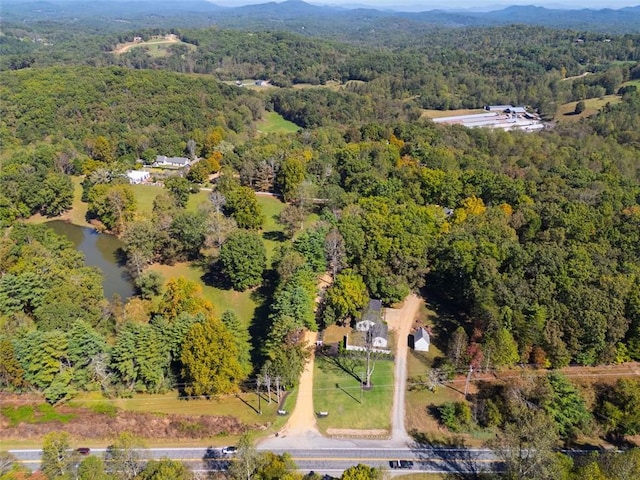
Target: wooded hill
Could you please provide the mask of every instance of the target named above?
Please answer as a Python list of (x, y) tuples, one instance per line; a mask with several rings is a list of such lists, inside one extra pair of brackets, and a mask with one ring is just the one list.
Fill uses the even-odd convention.
[[(53, 403), (84, 389), (101, 389), (109, 394), (182, 388), (189, 396), (231, 393), (250, 376), (268, 375), (291, 387), (296, 382), (306, 357), (302, 331), (354, 320), (370, 296), (392, 305), (413, 290), (425, 288), (457, 313), (449, 324), (438, 325), (442, 351), (454, 337), (458, 348), (443, 361), (452, 369), (491, 369), (523, 363), (546, 367), (640, 361), (640, 97), (633, 82), (640, 76), (638, 37), (587, 35), (577, 44), (571, 34), (537, 27), (442, 32), (440, 49), (427, 38), (405, 49), (367, 49), (289, 34), (198, 30), (175, 33), (195, 47), (153, 59), (144, 49), (117, 56), (110, 52), (115, 37), (97, 37), (85, 50), (71, 51), (69, 42), (20, 52), (18, 30), (11, 31), (13, 71), (2, 71), (0, 217), (4, 230), (0, 243), (1, 387), (39, 390)], [(84, 174), (84, 196), (92, 218), (124, 239), (126, 261), (141, 294), (125, 306), (102, 299), (95, 270), (83, 269), (69, 244), (21, 220), (36, 212), (52, 216), (69, 208), (72, 197), (71, 173)], [(420, 117), (420, 107), (480, 106), (484, 103), (530, 103), (548, 115), (558, 102), (620, 92), (620, 102), (583, 121), (531, 134), (437, 125)], [(254, 290), (262, 303), (254, 318), (238, 320), (232, 312), (221, 312), (200, 296), (197, 285), (177, 279), (164, 284), (148, 267), (153, 262), (193, 261), (208, 271), (204, 278), (226, 289)], [(133, 189), (120, 174), (140, 158), (152, 159), (157, 153), (203, 158), (186, 176), (167, 179), (150, 212), (139, 213)], [(282, 197), (287, 204), (277, 218), (283, 228), (269, 267), (262, 230), (265, 219), (253, 192), (260, 190)], [(602, 425), (604, 433), (628, 436), (640, 430), (636, 418), (602, 388), (592, 406), (613, 412)], [(303, 129), (284, 135), (259, 135), (256, 124), (265, 108), (275, 110)], [(248, 74), (273, 79), (281, 86), (256, 92), (215, 80)], [(214, 172), (220, 171), (215, 190), (201, 208), (187, 208), (190, 196)], [(317, 316), (314, 312), (317, 275), (328, 270), (335, 277)], [(346, 88), (288, 88), (294, 82), (321, 83), (335, 76)], [(619, 391), (635, 390), (624, 383)]]

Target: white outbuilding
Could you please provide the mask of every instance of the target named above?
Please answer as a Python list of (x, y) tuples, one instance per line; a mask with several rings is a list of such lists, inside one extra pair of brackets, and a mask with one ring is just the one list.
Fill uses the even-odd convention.
[(130, 184), (138, 184), (142, 183), (150, 178), (150, 173), (146, 171), (140, 170), (133, 170), (131, 171), (127, 171), (126, 175), (129, 180)]
[(413, 347), (415, 351), (429, 351), (430, 343), (430, 336), (428, 332), (423, 327), (419, 327), (413, 335)]

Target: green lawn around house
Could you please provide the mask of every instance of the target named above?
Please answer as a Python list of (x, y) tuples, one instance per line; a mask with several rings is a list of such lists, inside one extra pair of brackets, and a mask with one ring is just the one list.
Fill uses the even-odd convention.
[(153, 203), (157, 195), (164, 191), (163, 187), (151, 185), (138, 184), (131, 186), (133, 190), (136, 201), (136, 210), (140, 217), (149, 218), (149, 217), (153, 210)]
[(365, 368), (364, 358), (340, 360), (344, 369), (337, 365), (335, 359), (330, 357), (316, 356), (314, 367), (314, 384), (313, 388), (314, 408), (315, 412), (329, 412), (328, 416), (317, 420), (318, 427), (324, 434), (329, 429), (384, 429), (390, 432), (391, 422), (391, 411), (393, 400), (394, 378), (394, 362), (389, 359), (377, 359), (372, 379), (373, 388), (368, 391), (361, 390), (360, 383), (349, 371), (361, 376)]
[(265, 112), (262, 119), (258, 122), (257, 127), (258, 131), (265, 134), (294, 133), (298, 131), (300, 127), (294, 123), (284, 119), (281, 115), (275, 112)]

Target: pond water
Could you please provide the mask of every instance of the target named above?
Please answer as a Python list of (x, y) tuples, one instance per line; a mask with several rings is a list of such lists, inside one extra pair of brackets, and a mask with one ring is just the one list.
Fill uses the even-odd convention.
[(120, 265), (118, 253), (123, 243), (116, 237), (111, 235), (98, 233), (93, 229), (74, 225), (58, 219), (45, 224), (58, 234), (67, 237), (85, 257), (85, 265), (98, 267), (104, 273), (103, 285), (105, 297), (110, 300), (114, 293), (118, 293), (124, 300), (134, 295), (134, 288), (124, 267)]

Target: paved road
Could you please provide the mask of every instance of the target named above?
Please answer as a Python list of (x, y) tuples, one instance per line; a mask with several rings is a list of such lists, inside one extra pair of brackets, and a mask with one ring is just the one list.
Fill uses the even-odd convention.
[[(358, 463), (363, 463), (371, 466), (389, 468), (389, 460), (410, 460), (414, 462), (413, 471), (440, 473), (453, 472), (471, 472), (493, 470), (498, 465), (491, 451), (482, 449), (428, 448), (363, 448), (353, 447), (351, 448), (314, 448), (292, 449), (272, 449), (277, 453), (290, 452), (300, 471), (314, 471), (326, 473), (339, 472)], [(231, 457), (223, 455), (220, 448), (166, 448), (139, 450), (141, 458), (145, 460), (163, 458), (178, 460), (196, 470), (215, 470), (224, 469)], [(34, 470), (38, 469), (41, 450), (10, 450), (21, 462)], [(104, 455), (105, 449), (94, 449), (91, 454)]]

